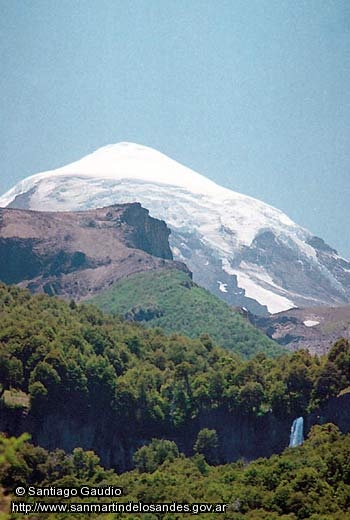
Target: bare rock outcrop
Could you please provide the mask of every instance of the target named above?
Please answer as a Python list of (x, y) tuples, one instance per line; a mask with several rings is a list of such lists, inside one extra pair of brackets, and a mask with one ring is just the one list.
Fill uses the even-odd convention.
[(81, 300), (99, 293), (117, 280), (137, 272), (159, 269), (180, 269), (188, 272), (187, 267), (180, 262), (174, 262), (168, 240), (170, 232), (164, 221), (149, 217), (149, 212), (138, 203), (112, 205), (110, 207), (77, 212), (44, 212), (16, 209), (0, 209), (0, 280), (9, 284), (18, 284), (29, 289), (33, 292), (44, 292), (48, 294)]

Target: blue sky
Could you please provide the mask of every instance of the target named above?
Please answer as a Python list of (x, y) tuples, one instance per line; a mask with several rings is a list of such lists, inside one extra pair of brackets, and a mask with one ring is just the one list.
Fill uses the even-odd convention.
[(343, 255), (350, 258), (349, 208), (350, 188), (350, 2), (346, 0), (122, 0), (0, 0), (1, 73), (0, 78), (0, 157), (1, 161), (0, 192), (4, 192), (19, 180), (31, 174), (64, 165), (108, 143), (131, 141), (151, 146), (227, 187), (258, 198), (281, 209), (297, 222), (323, 238)]

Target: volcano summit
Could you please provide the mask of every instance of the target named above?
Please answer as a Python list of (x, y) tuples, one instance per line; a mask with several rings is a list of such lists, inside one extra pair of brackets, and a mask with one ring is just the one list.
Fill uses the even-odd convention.
[(175, 259), (186, 263), (193, 274), (194, 281), (205, 287), (228, 303), (244, 307), (257, 314), (274, 313), (297, 306), (340, 305), (350, 301), (350, 263), (343, 259), (321, 239), (295, 223), (281, 211), (258, 200), (220, 186), (208, 179), (151, 148), (131, 143), (120, 143), (106, 146), (79, 160), (60, 168), (31, 176), (20, 182), (0, 198), (0, 206), (45, 211), (73, 211), (107, 206), (118, 203), (140, 202), (155, 217), (166, 221), (171, 230), (170, 244)]

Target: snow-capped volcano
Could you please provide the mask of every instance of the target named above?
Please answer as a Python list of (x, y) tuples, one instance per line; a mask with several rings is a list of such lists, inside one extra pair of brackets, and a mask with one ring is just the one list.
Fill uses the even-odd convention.
[(321, 240), (296, 224), (282, 212), (260, 201), (225, 188), (151, 148), (131, 143), (121, 143), (106, 146), (83, 158), (61, 168), (36, 174), (20, 182), (0, 198), (0, 206), (42, 210), (80, 210), (120, 203), (137, 201), (150, 210), (152, 216), (165, 220), (172, 231), (170, 242), (175, 259), (185, 262), (192, 271), (194, 280), (231, 304), (243, 306), (256, 313), (276, 312), (296, 306), (345, 303), (350, 300), (350, 264), (341, 258)]

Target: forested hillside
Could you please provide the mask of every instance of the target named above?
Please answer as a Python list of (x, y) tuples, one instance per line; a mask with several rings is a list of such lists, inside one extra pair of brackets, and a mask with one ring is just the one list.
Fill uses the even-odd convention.
[(260, 414), (271, 408), (275, 414), (300, 414), (340, 392), (349, 385), (350, 346), (346, 340), (340, 340), (325, 358), (313, 357), (303, 350), (274, 359), (260, 353), (249, 361), (216, 346), (207, 334), (193, 340), (176, 334), (168, 336), (159, 329), (145, 329), (139, 325), (126, 322), (119, 318), (105, 315), (94, 306), (69, 304), (43, 295), (34, 295), (15, 287), (0, 286), (1, 327), (0, 331), (1, 359), (1, 394), (7, 389), (17, 389), (29, 395), (32, 410), (40, 413), (52, 404), (64, 408), (99, 407), (104, 402), (115, 414), (138, 421), (166, 421), (178, 425), (202, 409), (225, 406), (229, 409), (241, 408), (248, 413)]
[[(0, 286), (0, 311), (1, 315), (0, 348), (1, 406), (7, 409), (19, 406), (27, 406), (32, 424), (41, 425), (51, 415), (57, 422), (54, 433), (59, 433), (60, 419), (80, 421), (79, 429), (98, 424), (101, 431), (97, 432), (103, 450), (105, 436), (112, 431), (133, 433), (139, 439), (176, 436), (178, 430), (186, 431), (195, 418), (213, 411), (220, 411), (227, 422), (235, 412), (249, 418), (271, 416), (289, 419), (304, 414), (347, 389), (350, 383), (350, 347), (347, 341), (341, 340), (334, 346), (327, 357), (319, 358), (302, 351), (272, 359), (261, 353), (247, 361), (230, 352), (216, 346), (207, 334), (194, 340), (177, 334), (166, 335), (159, 329), (149, 329), (106, 315), (93, 306), (71, 304), (43, 295), (33, 295), (16, 287)], [(80, 440), (74, 432), (69, 432), (69, 447)], [(52, 439), (48, 444), (60, 441)]]
[(115, 283), (111, 287), (94, 298), (91, 301), (105, 312), (122, 315), (128, 319), (140, 322), (148, 327), (160, 327), (167, 333), (180, 333), (192, 338), (197, 337), (201, 334), (206, 333), (218, 344), (246, 358), (252, 357), (259, 352), (274, 356), (284, 353), (284, 349), (262, 333), (249, 322), (241, 313), (192, 281), (187, 273), (171, 269), (138, 273), (127, 277)]

